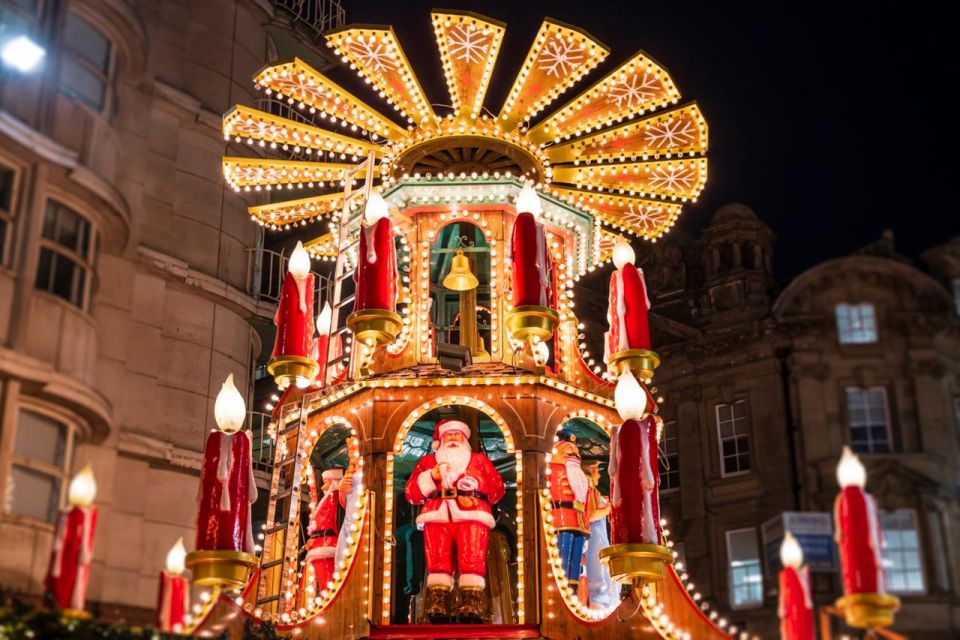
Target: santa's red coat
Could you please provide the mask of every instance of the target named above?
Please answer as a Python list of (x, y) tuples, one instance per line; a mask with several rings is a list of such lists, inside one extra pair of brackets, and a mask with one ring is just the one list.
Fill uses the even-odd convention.
[[(312, 568), (316, 586), (314, 596), (318, 595), (333, 578), (335, 567), (335, 554), (339, 531), (338, 520), (338, 508), (345, 507), (345, 496), (337, 489), (331, 489), (313, 508), (307, 530), (309, 537), (305, 545), (307, 551), (305, 560)], [(301, 591), (305, 590), (309, 574), (305, 567), (300, 584)], [(322, 532), (326, 535), (315, 535)]]
[(226, 550), (254, 553), (250, 507), (257, 497), (257, 491), (253, 476), (251, 450), (251, 434), (247, 431), (240, 431), (229, 435), (215, 429), (208, 435), (204, 451), (198, 499), (196, 550)]
[(52, 595), (59, 607), (80, 610), (84, 608), (98, 512), (95, 506), (89, 507), (74, 507), (68, 510), (61, 511), (59, 518), (49, 565), (44, 584), (46, 591)]
[(836, 500), (834, 511), (835, 518), (836, 540), (840, 553), (844, 591), (847, 595), (865, 593), (886, 593), (885, 577), (882, 566), (882, 533), (879, 525), (876, 502), (873, 497), (857, 486), (849, 486), (842, 489)]
[(547, 268), (549, 256), (543, 228), (530, 212), (521, 212), (516, 219), (512, 230), (511, 243), (513, 294), (513, 306), (536, 306), (547, 307), (550, 303), (550, 286)]
[(363, 226), (360, 233), (359, 254), (359, 262), (355, 271), (356, 293), (354, 311), (379, 309), (392, 312), (396, 311), (398, 271), (393, 227), (390, 218), (383, 217), (371, 226)]
[(639, 349), (650, 350), (651, 344), (648, 314), (649, 310), (649, 302), (643, 273), (632, 264), (627, 264), (611, 274), (609, 295), (608, 318), (610, 328), (607, 334), (606, 349), (608, 356), (627, 349)]
[(588, 500), (590, 491), (588, 483), (584, 495), (578, 499), (571, 485), (565, 461), (562, 456), (557, 456), (550, 465), (550, 494), (553, 505), (551, 510), (554, 528), (560, 531), (566, 530), (579, 532), (589, 536), (590, 530), (590, 514), (588, 508)]
[(781, 640), (815, 640), (814, 617), (809, 580), (809, 571), (807, 567), (797, 569), (786, 567), (779, 573), (779, 592), (778, 613), (780, 618)]
[(289, 271), (284, 278), (280, 298), (275, 316), (275, 323), (277, 330), (273, 354), (274, 358), (290, 356), (313, 358), (315, 350), (314, 339), (314, 276), (310, 273), (300, 282)]
[(410, 503), (423, 505), (416, 521), (419, 525), (431, 523), (462, 522), (470, 521), (480, 523), (492, 529), (495, 524), (491, 507), (503, 497), (505, 490), (502, 478), (488, 458), (481, 453), (472, 453), (464, 474), (474, 479), (477, 483), (477, 491), (486, 495), (486, 500), (475, 497), (458, 496), (454, 499), (444, 499), (439, 497), (440, 483), (435, 483), (431, 476), (431, 472), (438, 464), (436, 454), (431, 453), (421, 458), (412, 473), (406, 485), (405, 496)]
[(641, 420), (627, 420), (613, 435), (610, 454), (611, 510), (609, 518), (612, 544), (660, 544), (660, 532), (658, 448), (655, 417), (650, 415)]

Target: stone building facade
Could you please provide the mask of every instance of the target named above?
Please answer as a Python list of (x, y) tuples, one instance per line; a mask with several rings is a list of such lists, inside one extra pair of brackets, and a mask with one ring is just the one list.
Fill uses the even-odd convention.
[[(852, 446), (868, 469), (868, 489), (878, 497), (887, 544), (888, 581), (904, 603), (895, 628), (912, 638), (947, 638), (960, 634), (960, 512), (957, 501), (960, 435), (960, 236), (924, 254), (925, 269), (896, 254), (891, 234), (859, 252), (814, 266), (781, 288), (771, 275), (774, 234), (748, 207), (733, 203), (720, 209), (698, 239), (678, 230), (642, 257), (652, 294), (654, 342), (664, 361), (656, 377), (667, 428), (662, 447), (664, 481), (663, 508), (696, 591), (729, 614), (729, 620), (764, 637), (777, 637), (776, 598), (776, 542), (763, 535), (787, 512), (818, 512), (830, 518), (838, 487), (834, 472), (843, 444)], [(842, 589), (836, 571), (813, 573), (816, 602), (829, 605)]]
[(68, 480), (77, 469), (90, 462), (97, 478), (100, 515), (89, 594), (91, 603), (109, 603), (114, 616), (150, 620), (164, 554), (181, 535), (191, 548), (200, 450), (213, 416), (213, 400), (227, 374), (249, 381), (263, 341), (254, 326), (268, 324), (274, 309), (249, 290), (249, 251), (263, 245), (256, 226), (249, 223), (245, 202), (223, 186), (219, 160), (231, 150), (221, 134), (221, 114), (235, 103), (254, 104), (251, 76), (269, 60), (297, 55), (321, 67), (327, 62), (315, 26), (265, 0), (85, 0), (51, 1), (3, 0), (0, 4), (0, 41), (25, 34), (47, 49), (40, 68), (28, 74), (4, 66), (0, 73), (0, 493), (5, 499), (0, 522), (0, 585), (38, 593), (48, 562), (56, 508), (64, 502)]

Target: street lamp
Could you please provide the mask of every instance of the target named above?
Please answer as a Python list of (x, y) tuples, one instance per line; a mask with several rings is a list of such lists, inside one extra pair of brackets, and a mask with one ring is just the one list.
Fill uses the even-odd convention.
[(0, 58), (5, 66), (10, 67), (22, 73), (29, 73), (36, 69), (46, 54), (46, 50), (26, 35), (20, 35), (4, 43), (0, 52)]

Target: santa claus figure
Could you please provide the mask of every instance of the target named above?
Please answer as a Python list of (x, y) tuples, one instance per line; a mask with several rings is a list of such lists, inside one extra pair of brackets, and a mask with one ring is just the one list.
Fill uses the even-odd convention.
[(615, 600), (618, 590), (616, 583), (611, 578), (608, 567), (600, 562), (599, 552), (610, 545), (607, 529), (607, 520), (610, 510), (609, 500), (600, 493), (598, 486), (600, 479), (599, 461), (584, 463), (583, 468), (587, 475), (589, 486), (587, 501), (587, 510), (590, 527), (590, 534), (586, 552), (587, 580), (589, 597), (588, 602), (591, 607), (606, 608)]
[[(504, 484), (497, 470), (484, 454), (472, 452), (469, 444), (470, 428), (459, 420), (444, 420), (436, 424), (433, 443), (434, 453), (423, 456), (413, 471), (405, 489), (406, 499), (414, 505), (423, 505), (415, 522), (423, 529), (428, 573), (425, 613), (432, 622), (445, 621), (453, 614), (463, 622), (481, 622), (484, 614), (485, 562), (489, 530), (495, 525), (491, 507), (504, 496)], [(456, 611), (452, 612), (451, 597), (456, 571), (459, 601)]]
[(335, 467), (326, 470), (321, 474), (322, 486), (322, 498), (318, 498), (317, 483), (312, 473), (310, 490), (312, 507), (307, 532), (309, 537), (305, 545), (306, 551), (305, 564), (300, 583), (300, 592), (314, 598), (332, 582), (335, 568), (335, 553), (339, 530), (343, 520), (345, 497), (338, 489), (344, 474), (342, 468)]
[(584, 542), (590, 538), (589, 515), (587, 505), (589, 490), (589, 482), (586, 474), (581, 467), (581, 460), (574, 433), (561, 428), (557, 434), (558, 441), (550, 465), (550, 488), (553, 524), (558, 533), (558, 543), (562, 564), (571, 590), (577, 591), (584, 551)]

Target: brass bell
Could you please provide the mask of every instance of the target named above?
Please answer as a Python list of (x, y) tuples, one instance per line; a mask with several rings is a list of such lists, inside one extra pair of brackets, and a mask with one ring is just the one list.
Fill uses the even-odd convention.
[(453, 258), (450, 270), (442, 283), (445, 288), (454, 291), (468, 291), (476, 288), (479, 284), (477, 277), (471, 272), (469, 260), (464, 254), (463, 249), (458, 249), (457, 253)]

